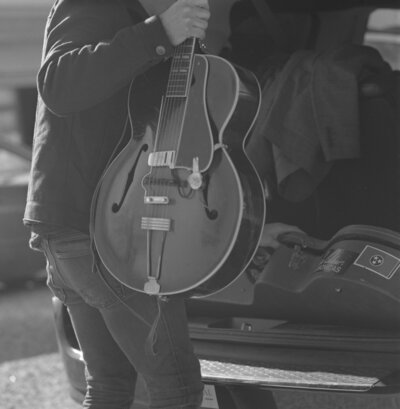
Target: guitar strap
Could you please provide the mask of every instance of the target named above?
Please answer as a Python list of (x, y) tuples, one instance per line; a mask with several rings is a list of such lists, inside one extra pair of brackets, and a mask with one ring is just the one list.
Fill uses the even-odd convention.
[(286, 41), (286, 37), (284, 32), (282, 28), (267, 2), (267, 0), (251, 0), (253, 5), (264, 24), (265, 28), (278, 49), (283, 50), (285, 49)]

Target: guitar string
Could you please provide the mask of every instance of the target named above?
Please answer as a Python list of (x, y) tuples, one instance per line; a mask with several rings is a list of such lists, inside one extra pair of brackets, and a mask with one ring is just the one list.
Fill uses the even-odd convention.
[[(171, 64), (166, 93), (164, 97), (160, 112), (160, 120), (157, 132), (154, 152), (160, 151), (162, 152), (175, 151), (174, 162), (176, 159), (183, 121), (183, 116), (185, 104), (186, 92), (189, 86), (194, 49), (194, 38), (191, 45), (184, 43), (177, 48), (172, 59)], [(160, 170), (156, 165), (151, 170), (158, 190), (156, 196), (163, 196), (169, 198), (169, 191), (172, 189), (167, 179), (158, 181), (158, 175), (166, 172), (163, 165)], [(155, 209), (152, 209), (152, 217), (158, 216), (165, 219), (168, 212), (168, 206), (161, 205), (161, 212), (158, 205), (153, 206), (149, 205)], [(190, 48), (190, 55), (188, 67), (183, 56), (188, 54), (186, 48)], [(153, 176), (150, 176), (150, 189), (153, 180)], [(158, 280), (160, 271), (155, 274)], [(182, 70), (186, 70), (185, 75), (182, 75)], [(149, 247), (152, 241), (148, 242)], [(180, 189), (179, 185), (175, 187)], [(177, 183), (179, 184), (179, 177)], [(185, 87), (182, 91), (183, 86)]]
[[(171, 120), (169, 129), (167, 133), (168, 142), (175, 152), (174, 163), (177, 159), (178, 149), (178, 143), (182, 129), (184, 108), (186, 95), (185, 94), (186, 88), (189, 80), (188, 73), (183, 71), (188, 69), (185, 57), (187, 54), (187, 47), (188, 40), (179, 47), (176, 60), (174, 61), (174, 65), (171, 74), (171, 80), (172, 88), (170, 93), (172, 96), (169, 101), (173, 115), (171, 115)], [(173, 189), (180, 189), (180, 178), (173, 175), (172, 180), (176, 177), (177, 186), (173, 185), (172, 189), (168, 184), (164, 187), (169, 198), (169, 193)], [(165, 208), (163, 214), (168, 210)], [(168, 170), (172, 174), (173, 170)], [(163, 240), (164, 246), (165, 244), (165, 240)], [(164, 234), (164, 239), (167, 237)], [(186, 87), (183, 90), (182, 87)], [(175, 229), (177, 226), (173, 226)]]
[[(176, 161), (177, 147), (174, 141), (178, 130), (181, 124), (179, 124), (181, 115), (180, 108), (180, 104), (176, 97), (177, 92), (179, 89), (180, 69), (182, 62), (182, 58), (184, 50), (184, 43), (177, 47), (172, 64), (170, 72), (170, 77), (168, 82), (167, 97), (167, 102), (169, 109), (167, 118), (171, 119), (167, 121), (166, 138), (165, 137), (166, 144), (165, 151), (171, 150), (175, 151), (173, 160)], [(168, 178), (167, 176), (165, 185), (163, 187), (164, 196), (169, 198), (170, 194), (169, 193), (171, 189), (168, 182)], [(162, 210), (162, 216), (165, 217), (168, 212), (167, 205)], [(172, 174), (172, 170), (170, 169), (164, 173)]]
[[(157, 152), (162, 151), (163, 149), (163, 140), (162, 136), (165, 135), (166, 119), (168, 116), (168, 103), (167, 96), (163, 95), (159, 113), (159, 117), (157, 125), (153, 151), (154, 155), (152, 160), (157, 161)], [(147, 194), (150, 198), (158, 195), (159, 177), (160, 172), (156, 163), (150, 163), (148, 190)], [(152, 263), (152, 254), (151, 249), (154, 236), (149, 229), (147, 232), (148, 272), (148, 277), (156, 277), (157, 273), (152, 271), (152, 266), (157, 264)], [(158, 205), (147, 204), (146, 208), (147, 212), (146, 213), (150, 220), (159, 216)]]
[[(178, 107), (175, 100), (174, 95), (176, 91), (176, 85), (179, 78), (179, 68), (182, 51), (182, 46), (178, 46), (174, 55), (171, 66), (169, 79), (167, 87), (166, 100), (167, 107), (166, 118), (165, 137), (164, 141), (165, 141), (164, 151), (176, 150), (173, 142), (174, 136), (176, 131), (177, 123), (179, 119)], [(169, 192), (170, 188), (168, 182), (168, 178), (166, 178), (165, 183), (161, 184), (163, 196), (169, 197)], [(162, 216), (166, 216), (167, 211), (166, 207), (163, 206)], [(168, 173), (165, 169), (163, 173)]]
[[(170, 142), (173, 147), (176, 154), (175, 160), (176, 158), (177, 160), (179, 145), (182, 135), (182, 128), (184, 124), (183, 114), (184, 114), (188, 96), (187, 92), (189, 88), (189, 82), (191, 79), (191, 66), (193, 58), (195, 39), (193, 38), (185, 41), (179, 48), (179, 58), (177, 61), (175, 74), (172, 70), (173, 76), (172, 108), (174, 111), (174, 115), (171, 124)], [(173, 187), (181, 190), (179, 175), (176, 179), (178, 185)], [(167, 184), (167, 192), (169, 186)]]
[[(170, 75), (167, 92), (167, 113), (166, 118), (169, 118), (166, 124), (167, 126), (165, 130), (165, 143), (166, 141), (165, 151), (175, 151), (174, 160), (175, 162), (178, 150), (177, 139), (181, 130), (183, 118), (182, 102), (181, 98), (182, 90), (182, 73), (181, 71), (184, 61), (183, 57), (186, 53), (186, 41), (177, 48), (170, 71)], [(167, 182), (164, 186), (164, 196), (169, 197), (170, 186), (167, 177)], [(163, 216), (166, 212), (166, 208), (164, 208)]]
[[(171, 63), (171, 65), (167, 85), (167, 89), (163, 99), (163, 104), (160, 113), (160, 120), (158, 132), (158, 142), (156, 147), (155, 145), (155, 152), (167, 151), (168, 142), (167, 139), (169, 134), (168, 123), (173, 120), (171, 112), (173, 112), (173, 106), (171, 106), (170, 99), (167, 94), (170, 92), (169, 87), (172, 81), (174, 81), (174, 70), (176, 66), (176, 58), (174, 58), (178, 55), (179, 49), (178, 47), (174, 53)], [(156, 182), (158, 182), (158, 174), (163, 173), (156, 165), (155, 172), (155, 176), (154, 178), (156, 186), (161, 186)], [(165, 192), (161, 192), (157, 195), (161, 196)], [(161, 185), (162, 188), (162, 180), (160, 180)], [(157, 212), (157, 215), (161, 216), (163, 215), (159, 215)]]
[[(171, 82), (173, 75), (173, 70), (177, 60), (174, 58), (177, 54), (179, 50), (177, 49), (174, 53), (171, 63), (170, 71), (167, 84), (167, 91), (162, 100), (159, 114), (160, 116), (158, 126), (157, 124), (156, 138), (153, 151), (155, 154), (155, 161), (157, 153), (166, 150), (164, 141), (168, 134), (167, 129), (168, 122), (167, 119), (171, 117), (171, 112), (172, 108), (168, 96), (168, 87)], [(162, 196), (162, 192), (158, 193), (160, 189), (160, 182), (161, 184), (161, 190), (163, 181), (158, 179), (162, 173), (156, 164), (151, 169), (150, 175), (149, 192), (149, 196)], [(160, 206), (150, 204), (149, 214), (154, 218), (157, 216), (161, 217), (166, 212), (161, 211), (161, 215), (158, 207)], [(149, 267), (148, 275), (159, 279), (159, 271), (154, 272), (149, 270), (155, 265), (158, 266), (158, 263), (154, 263), (150, 260), (148, 260)], [(148, 248), (149, 258), (151, 258), (151, 251), (152, 241), (150, 237), (153, 236), (148, 235), (147, 246)]]

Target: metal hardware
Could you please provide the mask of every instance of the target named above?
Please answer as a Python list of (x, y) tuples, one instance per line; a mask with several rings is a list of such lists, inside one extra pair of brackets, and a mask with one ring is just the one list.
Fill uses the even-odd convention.
[(193, 190), (199, 190), (202, 185), (203, 179), (202, 181), (202, 176), (199, 169), (199, 159), (200, 158), (197, 157), (193, 158), (193, 160), (192, 173), (189, 175), (187, 180), (190, 186)]
[(171, 219), (159, 218), (146, 217), (142, 217), (141, 222), (141, 229), (146, 230), (166, 231), (170, 231), (171, 229)]
[(175, 156), (176, 152), (174, 151), (161, 151), (157, 152), (152, 152), (149, 154), (148, 161), (148, 165), (154, 167), (165, 167), (174, 168), (175, 162)]
[(168, 204), (169, 202), (169, 198), (165, 196), (145, 196), (144, 199), (144, 203), (147, 204)]
[(278, 368), (273, 365), (269, 366), (238, 364), (224, 362), (205, 360), (200, 360), (201, 370), (203, 380), (226, 384), (228, 383), (257, 385), (267, 387), (276, 386), (274, 387), (307, 388), (313, 390), (319, 390), (323, 389), (349, 391), (357, 391), (361, 392), (370, 390), (372, 386), (378, 382), (381, 374), (376, 370), (376, 377), (369, 371), (362, 368), (349, 374), (347, 368), (341, 368), (337, 366), (330, 367), (326, 366), (323, 371), (319, 366), (305, 365), (299, 366), (291, 365), (283, 366)]
[(160, 285), (157, 281), (155, 277), (148, 277), (148, 281), (144, 284), (144, 292), (150, 295), (155, 295), (159, 293), (160, 291)]

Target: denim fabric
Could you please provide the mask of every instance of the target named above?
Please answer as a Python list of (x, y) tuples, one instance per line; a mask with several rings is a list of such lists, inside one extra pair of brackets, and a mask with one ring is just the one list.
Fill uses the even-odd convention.
[[(171, 297), (163, 300), (129, 289), (116, 280), (106, 271), (92, 271), (93, 261), (89, 236), (79, 232), (70, 231), (41, 238), (40, 245), (47, 259), (48, 285), (54, 294), (66, 304), (81, 348), (86, 366), (87, 391), (83, 408), (92, 409), (129, 409), (133, 400), (137, 373), (141, 374), (146, 384), (149, 397), (149, 408), (176, 409), (180, 408), (193, 409), (201, 407), (203, 384), (202, 386), (199, 362), (195, 355), (189, 338), (184, 300), (180, 297)], [(37, 236), (35, 242), (30, 244), (37, 244)]]

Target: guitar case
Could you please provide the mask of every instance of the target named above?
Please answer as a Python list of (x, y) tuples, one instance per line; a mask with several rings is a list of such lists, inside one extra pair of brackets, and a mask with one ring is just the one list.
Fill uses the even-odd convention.
[(352, 225), (341, 229), (327, 242), (299, 233), (289, 233), (279, 237), (282, 244), (275, 252), (271, 253), (266, 248), (260, 248), (248, 269), (228, 287), (222, 291), (204, 299), (216, 312), (215, 303), (219, 303), (219, 312), (229, 311), (231, 315), (286, 320), (292, 322), (388, 329), (395, 330), (400, 328), (400, 234), (388, 229), (364, 225)]

